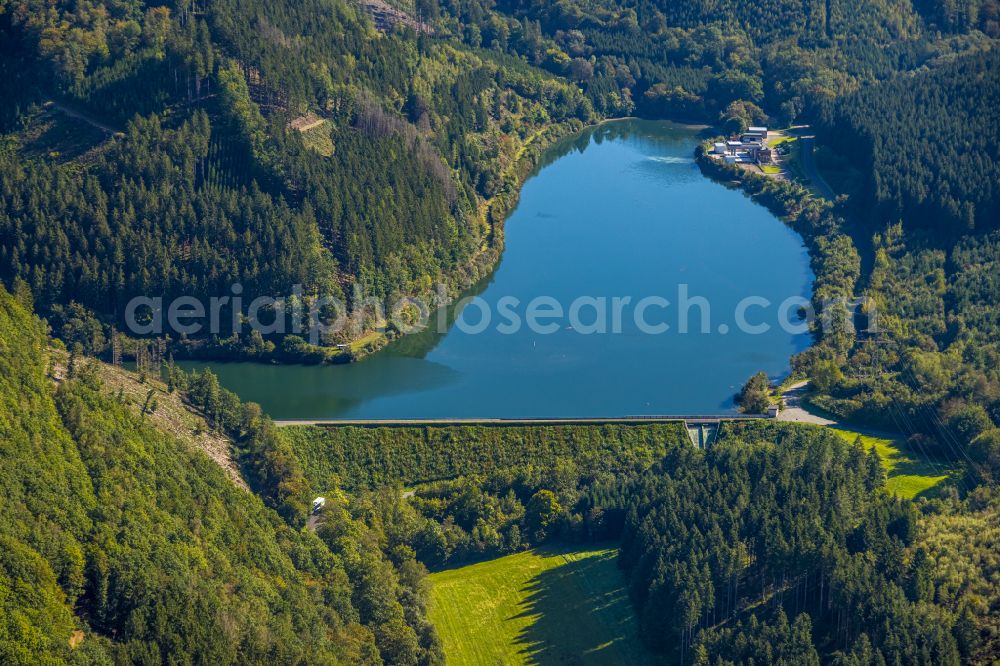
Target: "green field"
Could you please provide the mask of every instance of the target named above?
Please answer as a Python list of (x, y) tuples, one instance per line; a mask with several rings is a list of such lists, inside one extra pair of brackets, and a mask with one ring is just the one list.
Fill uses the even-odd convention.
[(886, 490), (898, 496), (910, 499), (933, 488), (949, 477), (953, 471), (942, 464), (929, 461), (915, 451), (911, 450), (901, 441), (864, 434), (840, 428), (833, 428), (833, 431), (847, 441), (852, 442), (859, 435), (866, 451), (875, 446), (880, 456), (887, 475)]
[(605, 548), (580, 550), (538, 549), (433, 574), (429, 617), (438, 629), (449, 664), (654, 664), (656, 659), (639, 643), (635, 619), (622, 574), (616, 565), (616, 549)]

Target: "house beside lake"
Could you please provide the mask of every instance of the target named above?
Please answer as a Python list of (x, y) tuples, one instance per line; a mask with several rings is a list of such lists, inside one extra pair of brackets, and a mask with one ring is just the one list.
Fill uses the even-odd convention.
[(730, 137), (727, 141), (714, 143), (711, 155), (714, 159), (719, 159), (731, 164), (770, 164), (773, 160), (773, 150), (766, 145), (768, 133), (767, 127), (750, 127), (747, 131), (737, 136)]

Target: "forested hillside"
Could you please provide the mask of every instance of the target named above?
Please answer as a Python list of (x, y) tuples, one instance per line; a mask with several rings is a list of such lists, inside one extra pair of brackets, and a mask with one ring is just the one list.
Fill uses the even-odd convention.
[(388, 427), (383, 428), (295, 426), (282, 429), (282, 434), (303, 462), (305, 474), (312, 486), (320, 490), (337, 482), (348, 489), (374, 488), (398, 483), (409, 485), (475, 473), (488, 474), (527, 465), (550, 466), (563, 459), (570, 459), (593, 476), (645, 469), (659, 459), (670, 445), (684, 443), (687, 436), (679, 424), (622, 425), (609, 424), (601, 426), (573, 425), (534, 426), (498, 425)]
[[(365, 11), (339, 2), (266, 3), (254, 8), (223, 3), (59, 5), (46, 12), (39, 3), (12, 3), (0, 13), (5, 67), (0, 164), (3, 206), (0, 212), (0, 273), (7, 284), (26, 282), (46, 316), (57, 318), (54, 307), (78, 302), (98, 317), (106, 340), (112, 324), (122, 328), (125, 303), (135, 296), (229, 296), (231, 284), (240, 283), (245, 297), (289, 298), (298, 284), (305, 299), (328, 295), (350, 300), (361, 296), (427, 295), (437, 282), (453, 293), (491, 268), (501, 247), (503, 214), (515, 199), (521, 171), (550, 139), (592, 116), (578, 89), (516, 60), (425, 39), (405, 30), (377, 33)], [(379, 322), (372, 316), (353, 322), (326, 345), (356, 338)], [(109, 136), (99, 130), (80, 146), (88, 122), (122, 132)], [(104, 346), (91, 339), (90, 352), (101, 353)]]
[(998, 233), (967, 236), (949, 250), (907, 235), (899, 224), (876, 236), (874, 264), (866, 290), (872, 311), (877, 313), (878, 335), (861, 335), (856, 344), (840, 351), (824, 350), (798, 358), (803, 370), (812, 371), (815, 381), (813, 402), (830, 412), (905, 434), (912, 443), (933, 457), (971, 465), (975, 477), (994, 481), (1000, 477), (1000, 442), (995, 425), (1000, 421), (1000, 377), (997, 373), (999, 355), (996, 307), (998, 297)]
[(998, 257), (1000, 128), (994, 108), (1000, 84), (1000, 52), (994, 47), (866, 88), (833, 103), (822, 118), (824, 138), (863, 172), (862, 187), (843, 200), (870, 267), (857, 289), (866, 296), (869, 327), (852, 345), (835, 350), (813, 350), (798, 358), (803, 372), (816, 378), (814, 402), (830, 412), (907, 434), (914, 445), (941, 459), (971, 464), (981, 479), (997, 479), (997, 425), (1000, 421), (1000, 389), (997, 305), (999, 300)]
[[(996, 1), (853, 3), (600, 1), (570, 4), (545, 0), (453, 3), (422, 0), (407, 8), (430, 28), (416, 31), (412, 22), (375, 26), (365, 7), (343, 0), (236, 4), (229, 2), (45, 4), (27, 0), (2, 4), (2, 83), (0, 165), (0, 275), (9, 287), (23, 280), (58, 331), (66, 325), (65, 307), (76, 302), (97, 318), (84, 317), (90, 353), (106, 353), (112, 325), (123, 328), (124, 304), (135, 296), (227, 296), (237, 282), (247, 303), (257, 295), (297, 298), (428, 295), (439, 282), (453, 295), (487, 273), (500, 255), (503, 217), (515, 200), (521, 179), (546, 143), (588, 121), (631, 114), (739, 124), (812, 120), (827, 112), (831, 141), (857, 135), (851, 156), (872, 169), (870, 199), (908, 214), (918, 204), (925, 219), (940, 213), (963, 224), (987, 225), (996, 205), (991, 178), (966, 178), (978, 166), (991, 167), (990, 144), (976, 151), (976, 136), (996, 135), (978, 100), (995, 88), (995, 56), (948, 59), (985, 46), (998, 31)], [(304, 361), (347, 360), (334, 346), (359, 339), (384, 322), (364, 312), (312, 349), (287, 331), (261, 340), (232, 338), (224, 325), (218, 337), (175, 346), (174, 352)], [(869, 107), (891, 97), (902, 113), (870, 113)], [(928, 160), (908, 160), (897, 154), (922, 149)]]
[[(834, 434), (815, 429), (782, 430), (750, 424), (736, 426), (706, 454), (686, 448), (675, 449), (656, 469), (628, 489), (628, 515), (622, 536), (621, 561), (628, 573), (645, 643), (685, 663), (710, 664), (794, 663), (799, 664), (957, 664), (988, 660), (996, 643), (989, 612), (982, 605), (976, 574), (968, 570), (957, 595), (944, 590), (945, 566), (932, 560), (923, 539), (927, 531), (936, 532), (948, 509), (938, 504), (922, 504), (928, 515), (922, 518), (913, 504), (883, 493), (884, 474), (874, 449), (866, 455), (859, 443), (846, 447)], [(960, 558), (981, 558), (989, 547), (967, 542)], [(995, 498), (989, 513), (996, 517)], [(995, 603), (995, 588), (987, 596)]]
[(867, 83), (890, 78), (900, 71), (910, 71), (942, 54), (962, 51), (990, 36), (1000, 36), (1000, 9), (995, 0), (972, 0), (966, 3), (928, 1), (914, 4), (890, 0), (875, 2), (746, 2), (742, 0), (719, 2), (639, 0), (571, 3), (542, 0), (510, 0), (497, 3), (495, 12), (476, 2), (455, 10), (444, 4), (460, 21), (475, 23), (475, 30), (466, 28), (466, 40), (519, 53), (540, 66), (579, 82), (598, 112), (613, 114), (634, 110), (642, 115), (714, 120), (736, 115), (755, 123), (769, 115), (780, 124), (812, 119), (823, 103)]
[[(549, 542), (598, 542), (617, 537), (623, 517), (620, 509), (603, 510), (603, 497), (627, 479), (636, 478), (674, 448), (689, 446), (689, 440), (680, 423), (669, 424), (521, 426), (509, 425), (393, 427), (283, 427), (278, 435), (302, 464), (305, 479), (317, 494), (338, 485), (354, 493), (372, 497), (391, 526), (386, 529), (392, 542), (412, 549), (421, 562), (432, 568), (511, 553)], [(399, 499), (403, 488), (408, 488), (409, 500)]]
[[(0, 663), (313, 663), (440, 664), (445, 658), (426, 613), (426, 571), (548, 544), (621, 540), (621, 561), (647, 646), (684, 664), (986, 664), (1000, 652), (997, 538), (1000, 468), (1000, 269), (998, 116), (1000, 9), (997, 0), (852, 1), (480, 0), (402, 3), (379, 22), (353, 0), (170, 0), (163, 2), (0, 0), (0, 282), (0, 437)], [(731, 131), (752, 123), (816, 125), (819, 140), (860, 173), (861, 188), (834, 202), (819, 200), (799, 184), (717, 168), (803, 235), (811, 255), (815, 301), (864, 295), (867, 302), (856, 323), (877, 321), (878, 331), (853, 331), (844, 313), (792, 365), (811, 384), (811, 403), (838, 417), (901, 433), (929, 465), (964, 471), (913, 503), (887, 495), (879, 457), (820, 428), (753, 424), (724, 427), (714, 449), (695, 451), (677, 426), (521, 428), (278, 429), (256, 405), (244, 404), (209, 372), (187, 375), (166, 363), (166, 389), (145, 384), (169, 353), (312, 362), (348, 360), (354, 342), (383, 324), (371, 312), (311, 345), (301, 334), (192, 336), (189, 340), (112, 340), (133, 296), (288, 296), (295, 305), (328, 294), (348, 300), (429, 293), (440, 283), (451, 296), (489, 273), (503, 248), (503, 220), (544, 146), (587, 123), (630, 114), (707, 122)], [(166, 391), (228, 448), (245, 485), (151, 419), (157, 391)], [(103, 384), (92, 356), (117, 361), (135, 355), (144, 405)], [(327, 504), (310, 516), (310, 500), (321, 492)]]
[(993, 47), (908, 76), (900, 76), (836, 100), (822, 121), (825, 130), (822, 138), (865, 171), (865, 187), (856, 206), (868, 209), (874, 220), (903, 221), (907, 228), (931, 229), (946, 239), (977, 231), (988, 231), (1000, 226), (1000, 134), (1000, 116), (987, 111), (1000, 104), (1000, 49)]
[[(804, 663), (867, 664), (890, 663), (952, 664), (987, 663), (997, 644), (998, 562), (990, 546), (1000, 505), (990, 485), (974, 489), (958, 477), (935, 499), (902, 500), (885, 492), (885, 467), (876, 450), (818, 427), (759, 422), (726, 424), (712, 448), (701, 452), (668, 426), (574, 427), (283, 428), (317, 490), (338, 479), (383, 518), (391, 549), (406, 546), (432, 571), (544, 544), (576, 544), (621, 538), (620, 564), (627, 573), (644, 643), (673, 662), (701, 664)], [(661, 461), (650, 466), (650, 448)], [(969, 493), (959, 500), (957, 487)]]
[(0, 444), (4, 463), (0, 481), (0, 542), (0, 661), (6, 664), (71, 663), (381, 663), (433, 663), (441, 659), (433, 631), (422, 617), (419, 587), (420, 571), (403, 558), (396, 565), (376, 549), (358, 549), (370, 529), (348, 513), (339, 522), (355, 536), (352, 542), (323, 541), (288, 524), (258, 498), (234, 485), (207, 456), (151, 426), (135, 408), (122, 403), (101, 386), (95, 372), (82, 364), (57, 386), (50, 377), (46, 338), (42, 323), (0, 289)]

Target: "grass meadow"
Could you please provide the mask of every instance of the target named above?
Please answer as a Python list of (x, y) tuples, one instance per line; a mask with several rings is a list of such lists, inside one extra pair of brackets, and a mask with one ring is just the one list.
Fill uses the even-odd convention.
[(921, 494), (930, 491), (954, 474), (959, 473), (946, 463), (935, 462), (916, 451), (911, 450), (903, 441), (860, 433), (840, 428), (833, 428), (834, 432), (849, 442), (860, 436), (862, 444), (866, 451), (874, 447), (880, 455), (886, 474), (886, 490), (898, 496), (908, 499), (912, 499)]
[(640, 644), (635, 618), (621, 571), (616, 567), (616, 548), (563, 549), (541, 548), (432, 574), (430, 578), (432, 588), (429, 614), (441, 637), (448, 662), (461, 665), (493, 664), (655, 664), (655, 658)]

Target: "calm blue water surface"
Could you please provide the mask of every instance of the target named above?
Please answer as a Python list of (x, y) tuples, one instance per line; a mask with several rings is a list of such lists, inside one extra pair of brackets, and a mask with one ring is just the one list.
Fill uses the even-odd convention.
[[(809, 335), (787, 333), (778, 326), (778, 305), (789, 297), (809, 297), (813, 277), (802, 240), (779, 220), (739, 192), (709, 180), (700, 173), (691, 156), (698, 139), (696, 130), (667, 123), (624, 121), (606, 124), (555, 146), (523, 188), (520, 204), (506, 223), (506, 252), (493, 276), (475, 290), (492, 312), (491, 326), (474, 335), (452, 325), (444, 335), (429, 332), (407, 337), (367, 360), (343, 366), (276, 366), (247, 363), (211, 363), (223, 384), (278, 418), (570, 417), (708, 413), (734, 411), (732, 396), (748, 376), (760, 369), (775, 377), (788, 373), (790, 355), (809, 346)], [(498, 299), (514, 296), (521, 304), (510, 309), (524, 322), (528, 303), (538, 296), (554, 297), (566, 311), (577, 297), (607, 298), (606, 333), (582, 334), (565, 313), (553, 334), (541, 334), (524, 325), (513, 335), (499, 332)], [(679, 333), (678, 284), (710, 302), (710, 333), (701, 333), (700, 309), (691, 308), (689, 333)], [(746, 318), (753, 324), (769, 323), (771, 331), (753, 335), (737, 330), (735, 312), (741, 298), (764, 297), (772, 306), (748, 308)], [(644, 316), (650, 324), (667, 323), (671, 328), (663, 334), (642, 334), (634, 320), (636, 303), (652, 295), (667, 299), (670, 307), (649, 306)], [(632, 302), (621, 309), (621, 333), (613, 334), (612, 298), (629, 296)], [(468, 307), (460, 314), (472, 329), (480, 322), (480, 308)], [(594, 307), (583, 307), (579, 323), (590, 324), (596, 317)]]

